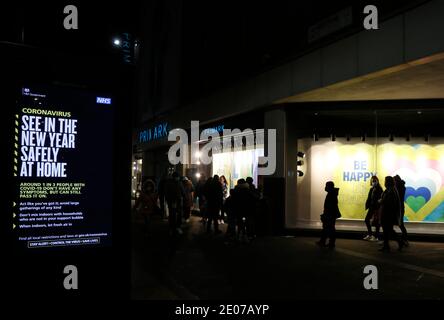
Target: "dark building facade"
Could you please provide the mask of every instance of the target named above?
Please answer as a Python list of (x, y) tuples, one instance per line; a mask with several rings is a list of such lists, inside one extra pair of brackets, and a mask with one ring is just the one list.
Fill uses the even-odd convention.
[[(370, 176), (376, 174), (383, 181), (384, 176), (399, 174), (406, 182), (408, 189), (405, 200), (407, 227), (417, 233), (444, 233), (443, 163), (442, 136), (438, 129), (441, 116), (444, 47), (439, 36), (444, 29), (444, 1), (436, 0), (375, 3), (379, 10), (379, 29), (366, 31), (362, 26), (364, 3), (345, 3), (342, 9), (326, 7), (315, 15), (313, 7), (301, 7), (297, 16), (305, 16), (296, 22), (287, 5), (268, 11), (260, 6), (257, 15), (241, 15), (249, 6), (241, 4), (230, 18), (227, 29), (221, 27), (216, 15), (211, 19), (213, 11), (203, 5), (200, 12), (207, 13), (202, 18), (210, 21), (219, 27), (202, 28), (200, 35), (193, 35), (193, 24), (200, 24), (195, 20), (190, 22), (189, 4), (178, 2), (162, 11), (170, 22), (163, 25), (169, 36), (163, 38), (163, 61), (154, 63), (155, 73), (142, 69), (141, 73), (154, 81), (142, 83), (140, 88), (152, 102), (140, 104), (137, 128), (134, 133), (134, 156), (143, 161), (140, 176), (156, 176), (168, 162), (166, 157), (170, 144), (165, 136), (141, 143), (140, 132), (167, 122), (171, 128), (189, 129), (191, 120), (199, 120), (202, 128), (218, 126), (234, 116), (243, 120), (242, 130), (256, 125), (248, 120), (260, 113), (262, 128), (276, 130), (276, 169), (273, 175), (256, 178), (264, 184), (264, 192), (272, 199), (274, 230), (306, 228), (320, 228), (320, 215), (325, 181), (332, 180), (340, 187), (340, 207), (344, 216), (338, 223), (338, 229), (363, 231), (364, 205)], [(254, 21), (260, 17), (270, 20), (270, 29), (254, 28)], [(175, 168), (187, 175), (187, 166)], [(213, 163), (212, 174), (226, 172), (217, 170)], [(258, 164), (252, 160), (252, 173)], [(298, 158), (298, 152), (304, 153), (305, 159)], [(169, 55), (177, 49), (181, 54)], [(153, 97), (151, 88), (158, 88)], [(269, 146), (262, 147), (266, 155)], [(285, 16), (277, 14), (288, 10)], [(238, 50), (230, 55), (229, 49)], [(231, 31), (237, 36), (228, 37)]]

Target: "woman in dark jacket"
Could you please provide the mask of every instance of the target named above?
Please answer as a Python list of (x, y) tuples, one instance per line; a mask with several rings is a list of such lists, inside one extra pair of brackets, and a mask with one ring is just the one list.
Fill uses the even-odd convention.
[(384, 244), (380, 251), (390, 251), (389, 241), (392, 236), (397, 240), (399, 246), (399, 250), (401, 250), (403, 246), (403, 243), (394, 230), (394, 225), (399, 225), (399, 221), (401, 213), (400, 202), (398, 193), (395, 187), (395, 182), (392, 176), (386, 176), (385, 179), (385, 185), (386, 189), (383, 193), (380, 201), (381, 205), (381, 214), (380, 218), (381, 220), (381, 224), (383, 228)]
[(316, 243), (321, 246), (326, 246), (326, 241), (329, 237), (329, 242), (328, 246), (331, 248), (335, 248), (335, 242), (336, 238), (335, 231), (335, 227), (336, 219), (340, 218), (341, 214), (338, 207), (338, 196), (339, 188), (335, 188), (333, 181), (328, 181), (325, 186), (325, 190), (327, 193), (324, 204), (324, 210), (321, 216), (321, 220), (323, 224), (321, 239)]
[[(371, 185), (365, 205), (365, 209), (368, 210), (365, 218), (365, 222), (368, 232), (368, 233), (364, 238), (364, 240), (373, 241), (377, 241), (379, 237), (379, 231), (380, 229), (378, 213), (380, 205), (379, 201), (381, 198), (383, 192), (382, 188), (379, 183), (377, 176), (372, 176), (370, 181)], [(372, 230), (371, 222), (372, 218), (376, 229), (373, 235)]]

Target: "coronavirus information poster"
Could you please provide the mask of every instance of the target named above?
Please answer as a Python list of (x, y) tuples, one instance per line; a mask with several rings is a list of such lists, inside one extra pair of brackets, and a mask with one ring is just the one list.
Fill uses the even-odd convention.
[(56, 247), (100, 246), (111, 245), (112, 190), (112, 150), (113, 106), (111, 98), (85, 91), (56, 87), (29, 87), (22, 88), (21, 97), (16, 103), (13, 151), (14, 198), (12, 203), (13, 219), (13, 232), (20, 246), (32, 249)]

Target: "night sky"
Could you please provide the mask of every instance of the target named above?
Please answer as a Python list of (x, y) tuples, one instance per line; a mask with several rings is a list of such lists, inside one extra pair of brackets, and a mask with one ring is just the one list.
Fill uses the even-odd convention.
[[(310, 26), (346, 7), (352, 6), (354, 19), (353, 25), (349, 27), (351, 33), (361, 27), (362, 9), (368, 2), (361, 0), (315, 1), (292, 1), (288, 0), (274, 1), (211, 1), (201, 0), (185, 1), (161, 0), (141, 1), (59, 1), (50, 2), (24, 1), (15, 1), (3, 10), (2, 22), (8, 24), (2, 28), (2, 40), (21, 43), (24, 29), (24, 44), (74, 53), (100, 55), (112, 53), (112, 38), (120, 32), (130, 32), (140, 38), (148, 27), (152, 27), (160, 39), (153, 43), (154, 48), (148, 48), (162, 54), (162, 42), (169, 34), (172, 16), (171, 9), (181, 3), (182, 9), (181, 33), (183, 38), (180, 55), (183, 84), (184, 99), (191, 99), (241, 78), (256, 74), (287, 61), (304, 51), (323, 43), (307, 43), (307, 31)], [(396, 13), (394, 9), (414, 5), (424, 0), (378, 0), (371, 3), (378, 6), (381, 21)], [(67, 31), (63, 27), (63, 7), (68, 4), (76, 5), (79, 11), (79, 29)], [(147, 21), (147, 10), (154, 10), (154, 21)], [(196, 84), (202, 78), (206, 79), (204, 84)]]

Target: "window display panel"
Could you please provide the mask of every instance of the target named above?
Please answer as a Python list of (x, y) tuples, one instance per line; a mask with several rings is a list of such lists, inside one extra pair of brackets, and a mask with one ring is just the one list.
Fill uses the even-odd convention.
[(436, 144), (434, 145), (421, 143), (409, 145), (403, 144), (386, 143), (378, 146), (378, 166), (382, 175), (394, 175), (398, 174), (406, 183), (405, 208), (406, 208), (405, 221), (444, 222), (444, 144)]
[(323, 189), (326, 181), (332, 180), (339, 189), (339, 205), (343, 219), (365, 219), (365, 203), (370, 187), (370, 179), (373, 174), (377, 175), (382, 185), (385, 176), (399, 175), (405, 182), (406, 194), (404, 199), (406, 211), (404, 220), (414, 222), (444, 222), (444, 144), (433, 144), (420, 141), (406, 143), (405, 141), (375, 144), (373, 141), (355, 143), (338, 140), (337, 141), (313, 142), (307, 151), (309, 164), (307, 168), (309, 172), (310, 185), (303, 178), (297, 189), (310, 187), (311, 216), (315, 217), (322, 208), (322, 200), (325, 196)]
[(213, 175), (225, 176), (227, 180), (229, 189), (234, 188), (238, 179), (252, 177), (257, 184), (257, 178), (258, 158), (264, 156), (264, 148), (259, 148), (255, 149), (213, 154)]

